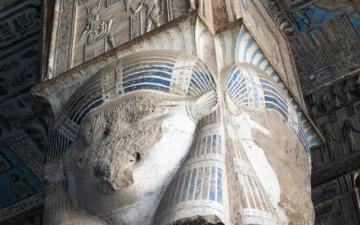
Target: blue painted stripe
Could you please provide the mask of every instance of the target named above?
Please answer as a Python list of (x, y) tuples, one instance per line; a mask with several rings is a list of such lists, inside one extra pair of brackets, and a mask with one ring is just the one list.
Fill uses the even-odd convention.
[(194, 81), (196, 80), (192, 79), (191, 82), (192, 85), (196, 85), (195, 86), (199, 92), (200, 91), (203, 89), (197, 84), (198, 83)]
[(231, 93), (231, 95), (236, 93), (238, 89), (242, 89), (246, 86), (248, 85), (244, 82), (241, 81), (245, 80), (245, 78), (241, 78), (243, 79), (240, 81), (238, 81), (234, 82), (230, 89), (228, 91), (230, 95)]
[(155, 84), (160, 84), (164, 86), (170, 87), (170, 82), (169, 80), (165, 80), (160, 78), (152, 77), (144, 77), (146, 78), (142, 78), (130, 81), (123, 84), (124, 89), (135, 84), (147, 83), (151, 84), (152, 82), (155, 86)]
[(243, 26), (240, 30), (236, 43), (235, 52), (235, 62), (239, 62), (240, 46), (243, 38), (246, 33), (246, 31), (244, 27)]
[(231, 70), (230, 75), (228, 80), (227, 82), (229, 86), (229, 83), (235, 81), (237, 78), (239, 74), (239, 70), (235, 67)]
[(196, 83), (196, 87), (199, 87), (198, 91), (199, 90), (201, 92), (205, 90), (206, 85), (204, 85), (198, 77), (194, 76), (193, 76), (191, 80), (191, 82), (192, 82)]
[(251, 57), (251, 61), (250, 59), (251, 64), (253, 64), (253, 62), (257, 55), (258, 57), (258, 55), (262, 53), (261, 52), (260, 48), (257, 48), (253, 53)]
[(253, 38), (250, 38), (246, 44), (244, 51), (244, 62), (246, 62), (247, 56), (249, 49), (253, 46), (254, 42), (255, 42)]
[(275, 104), (276, 104), (276, 106), (280, 108), (284, 113), (288, 115), (288, 110), (281, 105), (277, 99), (269, 96), (266, 96), (264, 97), (266, 102), (271, 102)]
[(245, 84), (239, 83), (234, 87), (236, 87), (233, 92), (232, 92), (229, 94), (235, 96), (236, 95), (240, 92), (242, 92), (242, 91), (247, 89), (247, 85)]
[(200, 83), (203, 87), (204, 91), (206, 89), (204, 88), (208, 86), (208, 82), (207, 82), (206, 78), (203, 78), (205, 77), (201, 75), (201, 72), (193, 70), (193, 75), (192, 73), (193, 79), (195, 79), (200, 82)]
[(207, 65), (199, 61), (197, 61), (196, 65), (199, 65), (205, 69), (201, 72), (206, 73), (207, 77), (209, 77), (211, 82), (215, 85), (216, 83), (214, 77), (210, 74), (212, 74), (210, 69), (209, 69)]
[(277, 74), (275, 70), (269, 75), (272, 77), (278, 76), (277, 75)]
[(269, 109), (272, 109), (279, 113), (280, 113), (281, 116), (286, 120), (288, 120), (288, 116), (281, 110), (279, 110), (279, 108), (277, 106), (270, 102), (265, 102), (265, 107)]
[(260, 59), (256, 65), (256, 66), (260, 67), (261, 64), (265, 62), (266, 59), (264, 57)]
[(143, 90), (141, 89), (150, 90), (155, 90), (168, 92), (169, 90), (169, 88), (168, 87), (158, 86), (160, 85), (146, 84), (137, 84), (139, 85), (135, 85), (125, 88), (124, 87), (124, 92), (126, 93), (131, 92), (137, 90)]
[(248, 95), (248, 93), (246, 89), (245, 90), (235, 96), (231, 96), (235, 101), (236, 102), (238, 103), (240, 101), (245, 100), (243, 99), (249, 100)]
[(266, 65), (263, 70), (265, 71), (269, 69), (271, 66), (271, 64), (270, 63)]
[(279, 95), (271, 89), (266, 88), (262, 88), (264, 89), (264, 92), (265, 94), (273, 96), (279, 99), (284, 106), (284, 107), (288, 108), (288, 105), (285, 99), (285, 98), (282, 97), (282, 95)]
[(262, 83), (262, 86), (264, 90), (268, 90), (274, 92), (278, 97), (279, 95), (279, 99), (280, 97), (286, 106), (287, 104), (287, 103), (285, 99), (286, 99), (280, 91), (276, 88), (270, 84), (264, 83)]
[(161, 66), (157, 65), (159, 66), (146, 66), (130, 70), (126, 71), (122, 71), (122, 76), (125, 77), (131, 74), (138, 73), (136, 72), (153, 71), (159, 71), (166, 72), (171, 74), (173, 72), (173, 68), (171, 67)]
[(309, 145), (312, 146), (316, 145), (322, 142), (321, 141), (321, 140), (319, 136), (316, 136), (309, 141), (308, 142)]
[(171, 79), (172, 78), (172, 74), (166, 72), (154, 71), (142, 71), (144, 72), (133, 73), (135, 74), (130, 74), (127, 76), (122, 78), (124, 83), (127, 82), (141, 78), (151, 77), (155, 76), (161, 78)]
[(91, 104), (86, 107), (86, 108), (80, 115), (75, 122), (75, 124), (76, 122), (79, 126), (80, 124), (83, 119), (87, 114), (88, 113), (93, 109), (97, 107), (102, 104), (103, 104), (104, 101), (103, 100), (100, 95), (94, 99), (96, 101), (91, 102)]

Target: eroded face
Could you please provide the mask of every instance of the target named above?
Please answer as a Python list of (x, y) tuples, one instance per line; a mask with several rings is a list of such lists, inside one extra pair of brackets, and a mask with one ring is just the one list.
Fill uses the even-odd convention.
[(159, 106), (160, 100), (153, 96), (149, 97), (140, 95), (124, 99), (98, 110), (87, 117), (81, 127), (79, 137), (76, 143), (78, 148), (77, 154), (73, 156), (71, 164), (74, 168), (83, 169), (93, 169), (93, 175), (97, 182), (98, 192), (105, 194), (109, 194), (115, 191), (129, 186), (134, 183), (132, 171), (137, 163), (148, 154), (149, 149), (157, 142), (159, 141), (163, 133), (161, 128), (163, 119), (167, 118), (169, 109)]
[[(151, 215), (155, 212), (158, 203), (164, 190), (180, 167), (190, 148), (195, 131), (196, 123), (189, 115), (188, 101), (186, 99), (166, 100), (158, 95), (146, 93), (123, 97), (98, 108), (90, 113), (81, 124), (79, 134), (65, 158), (66, 172), (69, 185), (69, 193), (72, 203), (78, 208), (98, 217), (106, 219), (114, 214), (123, 215), (118, 219), (126, 222), (127, 218), (134, 217), (140, 220), (136, 222), (126, 224), (135, 224), (141, 222), (146, 222), (144, 218), (151, 220)], [(194, 100), (194, 105), (200, 104)]]

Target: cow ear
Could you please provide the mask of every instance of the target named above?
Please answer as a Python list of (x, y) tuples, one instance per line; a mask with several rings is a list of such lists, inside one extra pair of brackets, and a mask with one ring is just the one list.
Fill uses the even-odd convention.
[(218, 97), (216, 91), (212, 90), (202, 95), (190, 98), (187, 103), (187, 110), (190, 117), (195, 121), (197, 121), (214, 111), (217, 107), (218, 103)]

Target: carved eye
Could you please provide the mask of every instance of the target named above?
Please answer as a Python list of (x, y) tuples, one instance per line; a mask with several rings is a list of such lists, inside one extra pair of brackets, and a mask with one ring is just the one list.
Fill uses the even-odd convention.
[(129, 162), (134, 163), (140, 161), (141, 157), (139, 152), (135, 152), (130, 156), (132, 156), (130, 160), (129, 161)]

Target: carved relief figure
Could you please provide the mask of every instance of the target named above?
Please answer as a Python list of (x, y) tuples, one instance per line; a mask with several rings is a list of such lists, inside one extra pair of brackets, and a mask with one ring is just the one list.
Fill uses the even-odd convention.
[(336, 143), (341, 143), (341, 138), (337, 137), (337, 136), (334, 132), (335, 129), (334, 129), (333, 125), (329, 123), (326, 123), (322, 125), (322, 129), (324, 137), (326, 141), (326, 147), (325, 149), (327, 150), (330, 160), (335, 160), (336, 158), (334, 151), (335, 150), (334, 148)]
[[(85, 59), (91, 58), (98, 54), (102, 53), (106, 51), (106, 49), (110, 49), (114, 47), (114, 41), (112, 33), (110, 31), (112, 23), (111, 19), (107, 21), (101, 19), (100, 8), (101, 1), (99, 1), (96, 7), (90, 8), (91, 9), (86, 8), (87, 12), (85, 27), (82, 31), (80, 36), (80, 40), (85, 40)], [(94, 46), (96, 42), (101, 42), (98, 46)], [(95, 51), (100, 52), (95, 54)]]
[(160, 26), (161, 25), (160, 20), (160, 15), (162, 15), (163, 14), (160, 3), (160, 0), (155, 0), (155, 1), (152, 6), (148, 9), (148, 14), (147, 12), (148, 17), (146, 27), (146, 31), (149, 31), (155, 28)]
[(344, 142), (349, 144), (351, 154), (352, 153), (358, 151), (357, 147), (356, 146), (356, 136), (355, 138), (356, 133), (360, 133), (360, 129), (356, 129), (348, 118), (343, 123), (342, 133)]
[(323, 113), (329, 111), (333, 106), (334, 108), (334, 103), (332, 98), (329, 94), (325, 94), (321, 96), (321, 101), (318, 105), (318, 109), (320, 113), (321, 112)]
[(80, 37), (81, 39), (85, 38), (91, 33), (95, 33), (97, 24), (100, 20), (100, 2), (101, 4), (100, 0), (98, 4), (96, 7), (89, 9), (87, 9), (87, 15), (85, 27), (82, 32)]
[[(137, 16), (140, 21), (140, 26), (140, 30), (142, 30), (141, 34), (152, 30), (155, 28), (160, 26), (162, 21), (161, 20), (165, 12), (164, 13), (164, 8), (162, 5), (161, 0), (141, 1), (137, 6), (133, 6), (132, 1), (133, 0), (124, 0), (124, 4), (126, 9), (126, 11), (131, 12), (133, 16)], [(141, 12), (144, 12), (144, 15), (136, 15)], [(143, 22), (141, 22), (142, 19)]]
[(329, 104), (327, 111), (328, 110), (335, 106), (337, 107), (341, 105), (343, 102), (344, 97), (343, 96), (341, 92), (338, 88), (334, 87), (331, 90), (331, 96), (332, 96), (330, 100), (332, 102), (330, 103), (329, 101), (328, 105)]
[(353, 85), (350, 80), (346, 80), (342, 89), (343, 89), (344, 93), (345, 100), (347, 103), (352, 101), (354, 96), (353, 95), (354, 88)]

